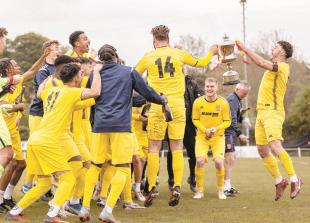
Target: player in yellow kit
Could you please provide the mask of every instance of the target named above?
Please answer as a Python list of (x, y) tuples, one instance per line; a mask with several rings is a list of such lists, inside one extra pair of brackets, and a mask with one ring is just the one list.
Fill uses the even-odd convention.
[(185, 77), (182, 71), (183, 64), (199, 67), (203, 67), (208, 65), (213, 55), (218, 51), (217, 46), (212, 46), (204, 58), (195, 58), (187, 52), (176, 48), (169, 47), (169, 28), (163, 25), (160, 25), (153, 28), (151, 32), (153, 36), (153, 43), (155, 50), (144, 55), (135, 68), (141, 74), (147, 71), (147, 83), (158, 93), (162, 93), (167, 96), (173, 115), (173, 121), (167, 123), (164, 119), (161, 106), (152, 104), (149, 114), (148, 123), (149, 152), (148, 157), (148, 174), (149, 188), (150, 192), (147, 197), (145, 203), (146, 206), (151, 205), (156, 191), (155, 185), (156, 181), (156, 177), (159, 170), (159, 153), (165, 134), (167, 127), (171, 147), (173, 160), (174, 186), (169, 202), (170, 207), (178, 204), (180, 197), (180, 190), (182, 181), (184, 165), (183, 152), (183, 139), (185, 128), (185, 106), (184, 102), (185, 82)]
[(21, 212), (28, 206), (34, 202), (51, 187), (51, 174), (57, 175), (59, 179), (59, 185), (54, 198), (53, 203), (45, 218), (44, 222), (51, 222), (56, 223), (63, 222), (57, 216), (62, 205), (70, 196), (69, 192), (74, 187), (75, 180), (63, 152), (58, 145), (59, 140), (65, 129), (70, 123), (75, 104), (84, 99), (96, 97), (100, 95), (101, 85), (99, 71), (103, 65), (96, 65), (94, 72), (94, 80), (90, 89), (77, 88), (81, 82), (81, 76), (80, 67), (75, 64), (67, 64), (62, 69), (60, 73), (60, 79), (64, 82), (64, 86), (60, 87), (56, 87), (45, 91), (40, 87), (38, 93), (46, 102), (44, 106), (44, 115), (39, 127), (32, 135), (28, 142), (27, 154), (30, 161), (28, 169), (30, 173), (38, 175), (38, 184), (28, 192), (6, 216), (8, 220), (20, 221), (22, 219)]
[(219, 199), (226, 199), (224, 192), (224, 163), (225, 141), (224, 130), (230, 126), (231, 122), (229, 105), (225, 98), (223, 98), (217, 95), (218, 85), (216, 78), (206, 78), (205, 83), (205, 95), (196, 99), (193, 105), (192, 116), (192, 120), (197, 129), (196, 143), (195, 147), (196, 163), (196, 167), (195, 171), (197, 184), (197, 191), (194, 196), (194, 199), (200, 199), (203, 197), (205, 170), (204, 164), (208, 161), (208, 150), (211, 149), (216, 170), (218, 194)]
[(241, 42), (236, 41), (237, 46), (259, 67), (266, 69), (259, 88), (257, 103), (257, 117), (255, 127), (255, 138), (259, 153), (267, 169), (275, 180), (276, 191), (275, 200), (279, 200), (282, 196), (288, 184), (288, 181), (282, 177), (276, 160), (273, 154), (275, 154), (279, 159), (286, 172), (290, 178), (291, 186), (291, 191), (290, 196), (292, 199), (296, 197), (300, 191), (301, 187), (301, 180), (296, 175), (292, 161), (289, 155), (282, 146), (281, 141), (283, 141), (282, 132), (283, 123), (285, 119), (284, 99), (287, 87), (287, 83), (290, 75), (290, 67), (286, 60), (291, 57), (293, 52), (293, 46), (288, 42), (284, 41), (280, 41), (276, 43), (272, 50), (272, 56), (271, 60), (267, 60), (245, 47)]

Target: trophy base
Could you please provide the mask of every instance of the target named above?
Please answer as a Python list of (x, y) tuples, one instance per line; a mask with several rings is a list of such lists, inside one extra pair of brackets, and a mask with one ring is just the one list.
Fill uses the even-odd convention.
[(232, 85), (236, 85), (236, 84), (240, 83), (240, 80), (234, 80), (232, 81), (228, 81), (223, 83), (224, 86)]

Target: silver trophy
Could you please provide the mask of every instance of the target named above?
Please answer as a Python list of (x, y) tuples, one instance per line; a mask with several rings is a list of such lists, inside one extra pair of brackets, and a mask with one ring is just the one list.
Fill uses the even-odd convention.
[(223, 42), (219, 44), (219, 54), (222, 59), (221, 58), (221, 62), (226, 64), (227, 66), (227, 71), (223, 75), (223, 85), (234, 85), (239, 83), (240, 81), (238, 72), (232, 70), (232, 63), (236, 58), (236, 56), (234, 52), (234, 48), (235, 44), (234, 41), (229, 40), (229, 37), (225, 34), (223, 38)]

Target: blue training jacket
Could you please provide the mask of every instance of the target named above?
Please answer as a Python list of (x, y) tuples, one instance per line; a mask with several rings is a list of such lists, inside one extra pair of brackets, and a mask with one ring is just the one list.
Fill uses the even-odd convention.
[[(96, 103), (93, 110), (93, 122), (92, 131), (96, 133), (105, 132), (131, 132), (132, 108), (132, 95), (133, 89), (146, 98), (147, 101), (158, 104), (164, 104), (163, 99), (150, 87), (146, 84), (140, 74), (132, 68), (112, 62), (105, 63), (105, 64), (100, 72), (102, 85), (101, 94), (96, 100)], [(90, 86), (94, 76), (90, 75), (88, 86)]]

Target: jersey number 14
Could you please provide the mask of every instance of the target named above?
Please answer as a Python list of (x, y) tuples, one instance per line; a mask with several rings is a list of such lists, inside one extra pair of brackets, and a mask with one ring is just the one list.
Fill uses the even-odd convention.
[(174, 69), (173, 63), (170, 62), (171, 58), (169, 55), (166, 59), (164, 70), (162, 64), (162, 60), (163, 59), (159, 58), (155, 61), (155, 65), (156, 64), (158, 68), (159, 78), (164, 78), (164, 72), (166, 73), (170, 73), (170, 77), (174, 77), (175, 67)]

